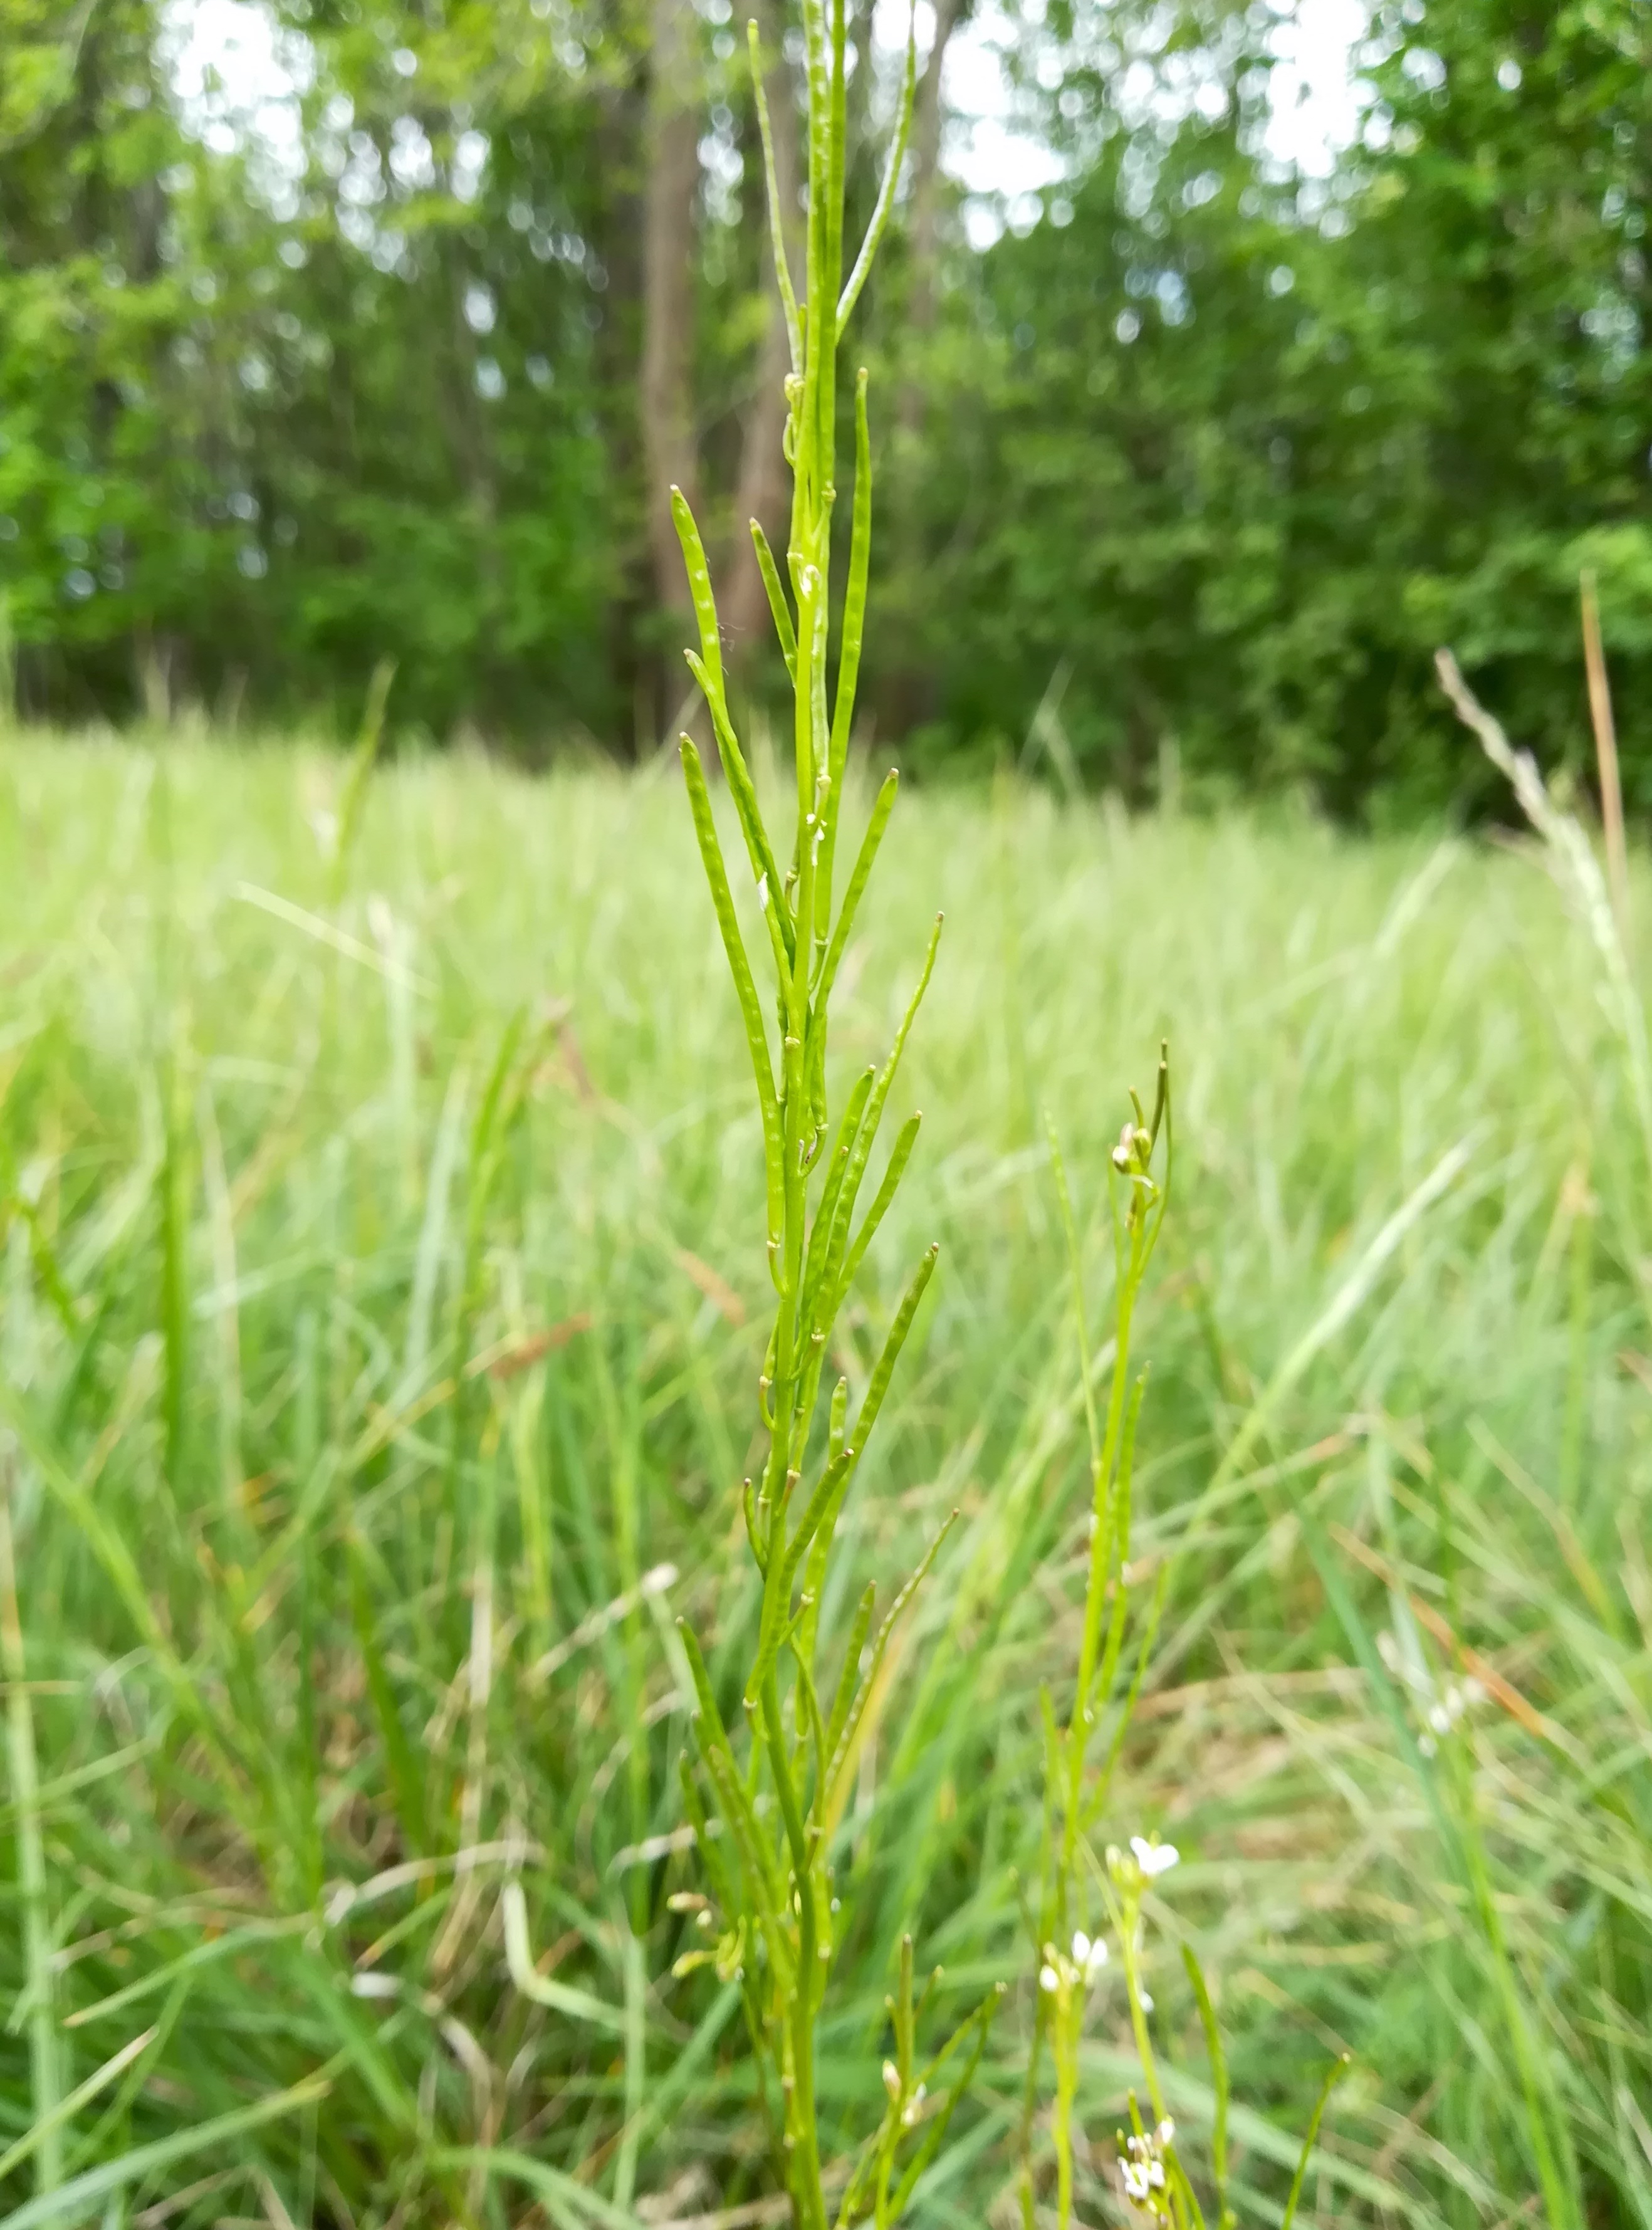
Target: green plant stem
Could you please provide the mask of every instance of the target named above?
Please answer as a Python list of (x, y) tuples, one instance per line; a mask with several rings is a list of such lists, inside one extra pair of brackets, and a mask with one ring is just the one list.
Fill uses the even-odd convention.
[(1133, 1900), (1125, 1905), (1118, 1929), (1132, 2027), (1156, 2124), (1166, 2118), (1166, 2109), (1142, 1997), (1142, 1987), (1137, 1945), (1140, 1915), (1139, 1903)]
[[(1171, 1163), (1168, 1057), (1162, 1050), (1152, 1123), (1128, 1125), (1107, 1174), (1116, 1282), (1113, 1374), (1104, 1429), (1097, 1419), (1081, 1254), (1059, 1140), (1050, 1129), (1051, 1157), (1069, 1256), (1081, 1362), (1081, 1387), (1091, 1456), (1090, 1541), (1082, 1634), (1073, 1705), (1067, 1727), (1058, 1737), (1051, 1722), (1037, 1957), (1067, 1939), (1083, 1810), (1083, 1783), (1100, 1670), (1101, 1692), (1110, 1695), (1123, 1642), (1126, 1612), (1124, 1588), (1129, 1551), (1130, 1484), (1135, 1422), (1145, 1374), (1132, 1387), (1129, 1372), (1135, 1306), (1167, 1210)], [(1052, 1993), (1038, 1991), (1018, 2132), (1023, 2224), (1033, 2230), (1032, 2140)], [(1058, 2110), (1054, 2127), (1059, 2179), (1070, 2179), (1070, 2113), (1061, 2110), (1059, 2089), (1077, 2052), (1077, 2034), (1057, 2041)], [(1148, 1175), (1162, 1125), (1165, 1134), (1165, 1175), (1161, 1187)], [(1050, 1852), (1056, 1776), (1063, 1780), (1060, 1847)], [(1102, 1637), (1110, 1585), (1118, 1589), (1104, 1655)], [(1120, 1170), (1130, 1189), (1121, 1215), (1114, 1189)], [(1126, 1717), (1139, 1684), (1139, 1675), (1124, 1707)], [(1110, 1755), (1115, 1757), (1123, 1734), (1121, 1724)]]
[[(758, 1924), (769, 1950), (772, 2016), (753, 2023), (754, 2041), (783, 2081), (785, 2169), (796, 2230), (826, 2230), (816, 2101), (816, 2026), (831, 1956), (826, 1857), (850, 1743), (897, 1617), (931, 1563), (945, 1528), (897, 1598), (863, 1669), (857, 1660), (871, 1623), (866, 1602), (832, 1706), (832, 1743), (822, 1722), (815, 1649), (834, 1530), (934, 1263), (931, 1248), (899, 1307), (849, 1438), (846, 1382), (833, 1396), (826, 1462), (801, 1498), (827, 1347), (847, 1291), (895, 1194), (918, 1133), (915, 1120), (902, 1127), (874, 1201), (854, 1233), (855, 1204), (906, 1037), (933, 964), (935, 938), (886, 1067), (850, 1092), (811, 1222), (809, 1187), (828, 1133), (826, 1047), (832, 981), (894, 798), (892, 781), (881, 791), (834, 933), (831, 869), (864, 616), (872, 485), (863, 373), (856, 387), (856, 483), (849, 596), (838, 662), (838, 721), (829, 719), (830, 541), (847, 122), (846, 0), (804, 0), (809, 201), (803, 300), (795, 300), (786, 267), (770, 120), (757, 87), (777, 265), (791, 347), (786, 447), (794, 480), (787, 562), (797, 622), (760, 532), (755, 537), (775, 628), (791, 680), (796, 822), (790, 868), (783, 882), (726, 701), (715, 600), (702, 540), (681, 490), (671, 498), (700, 642), (688, 661), (707, 699), (753, 873), (777, 978), (778, 1065), (750, 970), (697, 752), (686, 737), (681, 751), (696, 835), (745, 1028), (764, 1125), (769, 1269), (777, 1304), (758, 1389), (768, 1443), (758, 1491), (742, 1487), (745, 1530), (762, 1582), (758, 1634), (743, 1689), (755, 1756), (749, 1782), (731, 1753), (698, 1648), (690, 1648), (701, 1762), (739, 1863), (709, 1870), (732, 1901), (717, 1962), (726, 1975), (739, 1969)], [(778, 1666), (788, 1647), (795, 1661), (792, 1738), (786, 1734)], [(902, 2125), (888, 2130), (876, 2205), (884, 2211)], [(755, 1803), (765, 1766), (780, 1814), (780, 1838)], [(897, 140), (904, 140), (913, 91), (910, 60)], [(756, 36), (748, 41), (755, 80), (761, 77)]]
[(798, 1933), (797, 1960), (790, 2012), (792, 2087), (787, 2104), (788, 2141), (791, 2154), (791, 2181), (799, 2230), (825, 2230), (825, 2205), (821, 2177), (815, 2098), (815, 2024), (817, 1919), (806, 1834), (798, 1808), (782, 1718), (777, 1677), (771, 1672), (763, 1686), (762, 1716), (770, 1762), (793, 1861)]
[[(1084, 1620), (1074, 1706), (1065, 1737), (1067, 1787), (1061, 1859), (1055, 1879), (1055, 1928), (1065, 1932), (1069, 1891), (1076, 1860), (1083, 1775), (1094, 1720), (1093, 1695), (1109, 1582), (1114, 1560), (1115, 1472), (1127, 1391), (1132, 1329), (1141, 1265), (1138, 1258), (1131, 1260), (1131, 1275), (1120, 1282), (1116, 1324), (1116, 1347), (1103, 1447), (1093, 1474), (1092, 1529)], [(1140, 1254), (1132, 1234), (1133, 1258)]]

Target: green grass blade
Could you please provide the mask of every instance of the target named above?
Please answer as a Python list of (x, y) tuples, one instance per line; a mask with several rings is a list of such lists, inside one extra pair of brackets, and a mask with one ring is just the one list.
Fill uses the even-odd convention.
[[(918, 2150), (903, 2172), (892, 2204), (891, 2219), (898, 2221), (913, 2197), (918, 2182), (939, 2152), (958, 2104), (970, 2091), (984, 2055), (994, 2017), (1006, 1994), (1006, 1986), (1000, 1982), (971, 2019), (976, 2030), (971, 2051), (957, 2082), (951, 2085), (942, 2110), (930, 2122)], [(953, 2049), (951, 2042), (926, 2071), (925, 2082), (931, 2082)]]
[(628, 2207), (610, 2201), (587, 2185), (512, 2147), (442, 2147), (431, 2154), (431, 2165), (440, 2169), (480, 2171), (488, 2179), (503, 2179), (522, 2184), (545, 2209), (554, 2221), (580, 2230), (582, 2226), (594, 2226), (594, 2230), (644, 2230), (637, 2215)]
[[(7, 1460), (0, 1475), (0, 1665), (7, 1688), (7, 1753), (16, 1840), (17, 1883), (23, 1920), (23, 1987), (28, 2009), (30, 2116), (33, 2133), (24, 2149), (35, 2154), (36, 2190), (49, 2193), (61, 2182), (62, 2171), (61, 2126), (68, 2111), (62, 2099), (45, 1852), (42, 1827), (35, 1734), (16, 1591), (10, 1508), (16, 1461)], [(0, 2175), (15, 2163), (9, 2155)]]
[[(81, 2108), (92, 2102), (145, 2050), (158, 2033), (153, 2027), (131, 2040), (66, 2097), (55, 2103), (0, 2158), (0, 2182), (11, 2174), (29, 2158), (60, 2139), (62, 2129)], [(61, 2171), (48, 2183), (42, 2181), (40, 2188), (47, 2190), (56, 2188), (61, 2181)]]
[(1227, 2197), (1229, 2079), (1226, 2053), (1206, 1977), (1191, 1945), (1182, 1945), (1182, 1960), (1196, 1999), (1210, 2063), (1214, 2107), (1211, 2139), (1211, 2164), (1218, 2214), (1218, 2230), (1225, 2230), (1231, 2219)]
[[(829, 1789), (840, 1789), (843, 1771), (851, 1754), (858, 1728), (900, 1618), (922, 1584), (957, 1520), (959, 1511), (952, 1510), (932, 1539), (918, 1566), (899, 1592), (874, 1640), (866, 1667), (858, 1683), (829, 1773)], [(836, 1804), (829, 1802), (823, 1809), (823, 1817), (835, 1817)]]
[(370, 1699), (379, 1733), (396, 1814), (406, 1850), (416, 1856), (432, 1848), (426, 1814), (424, 1782), (403, 1725), (397, 1701), (384, 1660), (370, 1585), (365, 1551), (358, 1536), (352, 1532), (347, 1542), (351, 1610)]
[(331, 2085), (326, 2076), (312, 2076), (254, 2104), (183, 2128), (87, 2169), (55, 2190), (42, 2193), (6, 2218), (6, 2230), (42, 2230), (42, 2226), (81, 2221), (109, 2197), (204, 2155), (222, 2154), (238, 2139), (276, 2119), (325, 2099)]
[(1281, 2224), (1281, 2230), (1291, 2230), (1320, 2124), (1333, 2091), (1352, 2065), (1351, 2055), (1345, 2054), (1332, 2065), (1323, 2081), (1305, 2137)]
[(397, 669), (393, 658), (379, 661), (371, 678), (362, 719), (340, 802), (334, 845), (331, 900), (335, 911), (343, 900), (371, 777), (382, 740), (388, 699)]

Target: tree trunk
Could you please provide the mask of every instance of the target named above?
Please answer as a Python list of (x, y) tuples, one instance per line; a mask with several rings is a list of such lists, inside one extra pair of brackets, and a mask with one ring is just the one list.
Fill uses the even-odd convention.
[[(784, 315), (767, 254), (761, 262), (770, 274), (769, 312), (759, 355), (755, 392), (745, 415), (736, 494), (733, 538), (719, 609), (732, 662), (742, 667), (771, 628), (767, 596), (749, 532), (752, 519), (763, 525), (784, 577), (784, 545), (788, 531), (790, 480), (782, 448), (787, 413), (784, 383), (791, 368)], [(781, 215), (796, 281), (795, 243), (799, 162), (797, 106), (791, 74), (779, 46), (779, 23), (771, 0), (757, 0), (755, 11), (767, 61), (764, 90), (771, 119)], [(768, 234), (766, 199), (759, 189), (759, 205)]]
[(692, 383), (694, 343), (693, 260), (699, 165), (697, 18), (690, 0), (651, 0), (650, 95), (646, 124), (647, 177), (644, 209), (643, 337), (640, 406), (650, 547), (655, 593), (661, 608), (685, 612), (691, 609), (681, 555), (672, 519), (668, 490), (674, 483), (694, 505), (698, 479)]

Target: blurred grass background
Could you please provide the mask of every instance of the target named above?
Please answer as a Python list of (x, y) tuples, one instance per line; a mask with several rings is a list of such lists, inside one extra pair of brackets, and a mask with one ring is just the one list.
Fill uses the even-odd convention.
[[(765, 1269), (750, 1077), (674, 770), (565, 770), (533, 782), (464, 754), (386, 767), (351, 809), (346, 762), (318, 747), (221, 745), (202, 732), (126, 745), (18, 735), (0, 751), (0, 1443), (11, 1546), (0, 1568), (10, 1768), (0, 1849), (0, 2174), (14, 2220), (192, 2224), (761, 2222), (765, 2132), (731, 1988), (669, 1974), (687, 1924), (666, 1898), (693, 1880), (675, 1771), (687, 1731), (674, 1614), (690, 1614), (733, 1687), (746, 1618), (736, 1487), (752, 1447)], [(1350, 841), (1306, 818), (1133, 818), (1003, 783), (902, 802), (898, 851), (844, 966), (835, 1089), (887, 1041), (938, 906), (948, 927), (897, 1094), (926, 1113), (914, 1171), (874, 1247), (840, 1365), (863, 1377), (913, 1259), (939, 1236), (943, 1264), (845, 1531), (849, 1578), (891, 1595), (940, 1510), (965, 1513), (902, 1635), (844, 1834), (845, 1951), (823, 2040), (823, 2110), (835, 2150), (874, 2112), (884, 1994), (901, 1930), (947, 1968), (942, 2008), (1001, 1974), (1016, 1986), (964, 2134), (921, 2193), (925, 2224), (997, 2223), (1029, 2011), (1014, 1868), (1037, 1848), (1039, 1684), (1073, 1663), (1086, 1512), (1077, 1363), (1042, 1119), (1055, 1120), (1086, 1217), (1099, 1207), (1107, 1150), (1168, 1034), (1177, 1077), (1176, 1197), (1146, 1309), (1138, 1572), (1175, 1560), (1156, 1656), (1105, 1834), (1154, 1827), (1181, 1847), (1152, 1970), (1182, 2117), (1209, 2119), (1209, 2072), (1171, 1938), (1197, 1943), (1232, 2041), (1242, 2202), (1273, 2220), (1327, 2053), (1354, 2051), (1304, 2203), (1318, 2220), (1504, 2224), (1543, 2206), (1544, 2160), (1581, 2221), (1652, 2224), (1652, 1702), (1646, 1158), (1587, 950), (1536, 860), (1455, 840)], [(1132, 2065), (1120, 2001), (1089, 2043), (1090, 2211)], [(548, 2006), (508, 1982), (500, 1893), (518, 1883)], [(1111, 1266), (1091, 1225), (1096, 1323)]]

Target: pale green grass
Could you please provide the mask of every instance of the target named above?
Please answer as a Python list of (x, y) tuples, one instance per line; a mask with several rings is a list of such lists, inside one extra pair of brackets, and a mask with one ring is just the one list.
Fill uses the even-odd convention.
[[(739, 1686), (739, 1480), (762, 1335), (760, 1159), (740, 1032), (674, 771), (526, 781), (458, 760), (376, 777), (337, 911), (325, 837), (345, 770), (323, 752), (14, 741), (0, 746), (0, 1389), (22, 1636), (7, 1643), (8, 1775), (0, 1835), (0, 2155), (38, 2130), (3, 2188), (20, 2220), (608, 2223), (714, 2214), (773, 2188), (732, 1995), (702, 1973), (678, 1983), (682, 1672), (670, 1614), (723, 1612), (713, 1675)], [(868, 1745), (843, 1849), (845, 1950), (822, 2042), (824, 2136), (875, 2115), (884, 1994), (907, 1927), (962, 2008), (1025, 1965), (1012, 1869), (1037, 1848), (1038, 1681), (1072, 1666), (1084, 1560), (1084, 1423), (1042, 1110), (1059, 1125), (1082, 1217), (1099, 1203), (1104, 1155), (1167, 1033), (1178, 1073), (1177, 1193), (1139, 1337), (1154, 1367), (1139, 1461), (1139, 1556), (1183, 1552), (1108, 1834), (1156, 1826), (1184, 1852), (1160, 1911), (1199, 1945), (1232, 2042), (1234, 2195), (1244, 2220), (1275, 2221), (1327, 2048), (1355, 2051), (1303, 2201), (1314, 2216), (1495, 2223), (1526, 2209), (1652, 2225), (1652, 1578), (1647, 1575), (1649, 1177), (1588, 955), (1537, 865), (1471, 846), (1343, 841), (1313, 826), (1136, 822), (1011, 790), (907, 798), (838, 996), (844, 1071), (885, 1044), (936, 906), (949, 914), (939, 967), (896, 1092), (926, 1124), (841, 1344), (851, 1378), (867, 1371), (910, 1262), (933, 1235), (943, 1260), (844, 1537), (849, 1578), (903, 1569), (945, 1507), (965, 1512), (898, 1647), (901, 1739)], [(1014, 1998), (920, 2220), (984, 2225), (1009, 2185), (1029, 2006)], [(1480, 1649), (1546, 1724), (1480, 1702), (1429, 1758), (1416, 1744), (1426, 1708), (1384, 1661), (1455, 1675), (1428, 1619)], [(1209, 2118), (1199, 2025), (1177, 1964), (1161, 1950), (1152, 1979), (1178, 2111)], [(1079, 2112), (1101, 2161), (1133, 2063), (1118, 2004), (1088, 2044)], [(546, 1988), (532, 2002), (508, 1980), (500, 1893), (514, 1879)], [(1084, 2220), (1113, 2205), (1080, 2176)]]

